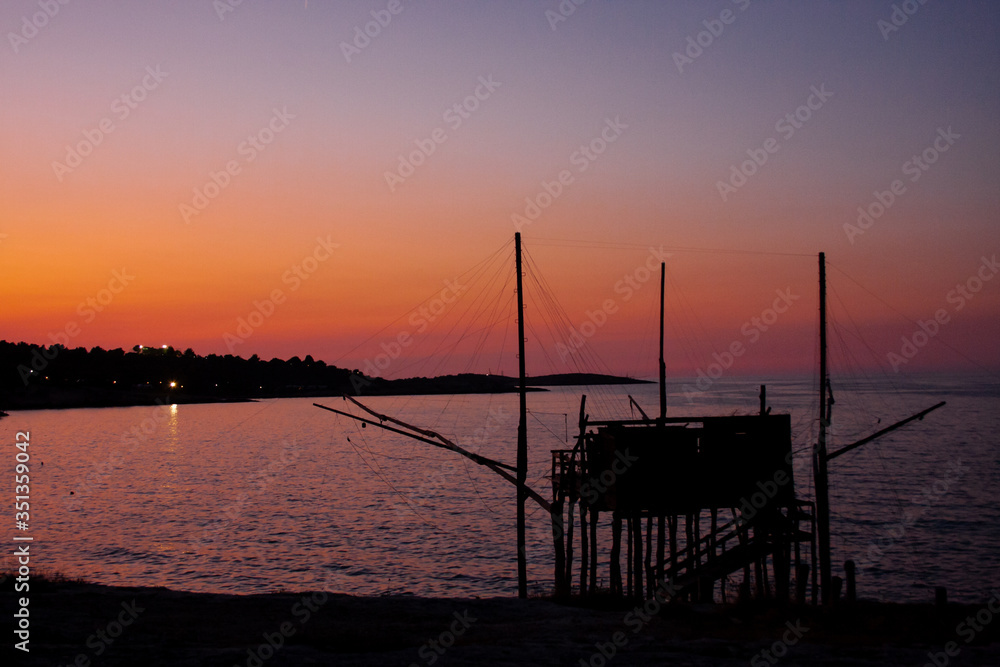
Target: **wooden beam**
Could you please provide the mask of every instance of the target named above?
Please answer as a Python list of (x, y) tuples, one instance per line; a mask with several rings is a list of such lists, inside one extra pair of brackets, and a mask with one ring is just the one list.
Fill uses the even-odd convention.
[(942, 401), (933, 406), (902, 420), (866, 437), (827, 455), (826, 459), (828, 461), (864, 445), (912, 421), (920, 419), (932, 411), (946, 405), (946, 402)]
[[(504, 469), (514, 469), (510, 466), (468, 451), (454, 444), (450, 445), (392, 427), (323, 405), (314, 403), (313, 405), (322, 409), (386, 430), (444, 449), (455, 452), (470, 459), (479, 464), (490, 469), (514, 485), (518, 483), (515, 477)], [(529, 487), (525, 486), (527, 496), (534, 500), (544, 509), (549, 512), (553, 511), (551, 503)]]

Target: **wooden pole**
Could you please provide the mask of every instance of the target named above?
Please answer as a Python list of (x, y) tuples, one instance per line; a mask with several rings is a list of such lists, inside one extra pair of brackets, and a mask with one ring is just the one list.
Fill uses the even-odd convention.
[(634, 572), (633, 598), (643, 600), (643, 566), (642, 523), (641, 515), (636, 514), (631, 520), (633, 528), (632, 533), (633, 542), (634, 546), (631, 550), (633, 558), (633, 563), (632, 568)]
[[(511, 483), (517, 485), (517, 478), (506, 471), (516, 469), (510, 466), (467, 451), (449, 440), (442, 438), (444, 442), (439, 442), (367, 419), (323, 405), (314, 403), (313, 406), (350, 418), (363, 424), (390, 431), (434, 446), (453, 451), (474, 461), (490, 469)], [(525, 493), (547, 511), (551, 511), (551, 503), (525, 484)]]
[[(564, 503), (561, 497), (553, 501), (550, 512), (554, 545), (554, 561), (555, 595), (557, 599), (566, 598), (569, 594), (569, 580), (566, 575), (566, 560), (564, 510)], [(569, 518), (572, 522), (572, 513)]]
[(567, 512), (568, 524), (566, 525), (565, 546), (566, 551), (565, 560), (565, 565), (563, 574), (567, 588), (567, 593), (569, 593), (572, 587), (573, 571), (573, 565), (575, 556), (573, 543), (575, 518), (574, 503), (571, 496), (567, 506)]
[(645, 559), (644, 568), (645, 566), (646, 595), (644, 599), (652, 598), (654, 583), (654, 578), (652, 568), (652, 560), (653, 548), (652, 544), (653, 524), (652, 514), (646, 517), (645, 554)]
[(830, 600), (831, 586), (830, 520), (828, 491), (827, 456), (827, 372), (826, 268), (825, 263), (825, 254), (821, 252), (819, 256), (819, 283), (820, 333), (819, 406), (818, 440), (813, 459), (816, 500), (816, 523), (818, 542), (821, 598), (824, 604)]
[(810, 566), (807, 564), (799, 564), (796, 568), (796, 594), (795, 599), (796, 603), (800, 605), (805, 604), (807, 590), (809, 582), (809, 576)]
[(678, 514), (673, 514), (668, 517), (669, 535), (670, 563), (670, 580), (674, 580), (677, 576), (678, 545), (677, 534)]
[(598, 545), (598, 534), (599, 512), (593, 509), (590, 514), (590, 548), (589, 589), (592, 593), (597, 590)]
[(698, 573), (695, 560), (695, 545), (693, 517), (693, 513), (688, 513), (686, 516), (685, 535), (686, 539), (685, 548), (687, 563), (686, 573), (692, 577), (697, 577)]
[(664, 344), (664, 316), (665, 262), (661, 262), (660, 297), (660, 329), (659, 352), (659, 390), (660, 414), (661, 426), (666, 416), (666, 396), (665, 373)]
[(856, 602), (856, 563), (852, 560), (847, 560), (844, 564), (846, 579), (846, 603), (852, 603)]
[(589, 559), (588, 536), (588, 528), (587, 515), (589, 508), (581, 498), (579, 505), (581, 529), (580, 534), (581, 546), (580, 585), (580, 592), (581, 596), (587, 595), (587, 586)]
[(666, 518), (663, 514), (657, 517), (657, 541), (656, 564), (656, 570), (659, 574), (660, 582), (665, 582), (665, 566)]
[(634, 543), (633, 536), (633, 517), (629, 516), (625, 520), (627, 529), (626, 534), (626, 597), (631, 598), (634, 594), (633, 587), (634, 583), (633, 578), (633, 547)]
[(825, 457), (829, 461), (845, 453), (849, 452), (915, 420), (922, 420), (924, 416), (940, 407), (944, 406), (946, 402), (942, 401), (931, 407), (903, 420), (897, 422), (870, 435), (840, 449), (830, 453)]
[(622, 583), (620, 557), (621, 551), (621, 544), (622, 522), (621, 517), (617, 511), (613, 511), (612, 518), (612, 543), (610, 555), (610, 586), (612, 595), (622, 595)]
[(518, 596), (522, 599), (527, 598), (526, 537), (525, 522), (525, 501), (527, 497), (525, 486), (527, 474), (526, 398), (524, 315), (521, 245), (521, 237), (519, 231), (515, 236), (515, 258), (518, 318), (519, 404), (519, 422), (518, 427), (516, 471), (517, 485), (517, 548)]
[(696, 601), (701, 602), (704, 595), (703, 578), (702, 547), (701, 528), (700, 524), (701, 518), (701, 510), (700, 507), (693, 525), (694, 533), (694, 571), (696, 575)]

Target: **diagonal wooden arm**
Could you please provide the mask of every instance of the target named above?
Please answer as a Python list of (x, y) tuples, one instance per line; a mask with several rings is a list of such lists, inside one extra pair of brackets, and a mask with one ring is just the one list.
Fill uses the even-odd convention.
[[(468, 451), (441, 435), (431, 431), (414, 427), (400, 420), (381, 415), (361, 404), (352, 398), (346, 397), (370, 414), (382, 420), (391, 422), (412, 430), (416, 433), (409, 432), (316, 403), (312, 404), (316, 407), (348, 417), (357, 421), (390, 431), (438, 447), (455, 452), (491, 470), (516, 486), (519, 486), (516, 478), (507, 471), (515, 471), (513, 467), (495, 460)], [(551, 512), (551, 503), (535, 491), (525, 485), (525, 492), (545, 510)], [(428, 435), (439, 438), (440, 442), (430, 439)]]

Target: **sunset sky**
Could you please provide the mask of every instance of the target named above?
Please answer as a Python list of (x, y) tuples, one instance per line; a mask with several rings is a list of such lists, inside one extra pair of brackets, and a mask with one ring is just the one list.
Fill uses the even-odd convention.
[[(484, 275), (454, 299), (448, 290), (496, 252), (499, 281), (514, 280), (507, 258), (516, 229), (571, 326), (596, 321), (572, 365), (540, 331), (550, 310), (529, 290), (529, 373), (587, 370), (654, 375), (658, 277), (643, 273), (668, 251), (668, 349), (670, 373), (691, 376), (737, 342), (746, 348), (731, 372), (811, 369), (816, 341), (816, 253), (828, 254), (835, 350), (849, 364), (893, 370), (1000, 368), (1000, 232), (1000, 4), (993, 2), (836, 2), (561, 0), (308, 2), (7, 0), (0, 9), (0, 148), (0, 339), (108, 348), (166, 344), (203, 353), (315, 358), (347, 368), (363, 368), (405, 334), (409, 339), (383, 373), (390, 377), (467, 370), (515, 373), (508, 285)], [(475, 352), (441, 345), (498, 302), (491, 335)], [(749, 323), (775, 306), (780, 292), (796, 296), (765, 331)], [(444, 310), (421, 332), (419, 308), (436, 300)], [(912, 359), (892, 361), (916, 335)]]

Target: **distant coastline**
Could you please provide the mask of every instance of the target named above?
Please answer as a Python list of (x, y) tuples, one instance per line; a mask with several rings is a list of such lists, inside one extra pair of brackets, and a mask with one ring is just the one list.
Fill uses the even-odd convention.
[[(518, 391), (518, 378), (492, 374), (465, 374), (388, 380), (328, 365), (311, 357), (264, 361), (255, 355), (248, 359), (231, 355), (198, 356), (190, 349), (182, 352), (168, 346), (157, 348), (137, 346), (131, 351), (40, 346), (31, 344), (0, 341), (0, 411), (47, 409), (114, 407), (173, 404), (246, 402), (261, 399), (355, 395), (369, 396), (510, 393)], [(528, 391), (546, 391), (545, 387), (579, 385), (648, 384), (646, 380), (600, 374), (574, 373), (529, 377)]]

